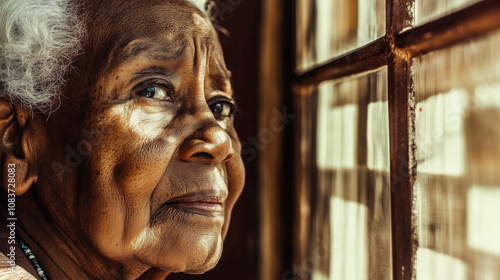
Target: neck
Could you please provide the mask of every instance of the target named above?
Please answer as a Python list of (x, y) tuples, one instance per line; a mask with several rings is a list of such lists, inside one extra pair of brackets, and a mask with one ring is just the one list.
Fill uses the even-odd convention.
[[(16, 198), (15, 206), (16, 226), (16, 233), (30, 248), (44, 271), (52, 279), (97, 279), (101, 280), (136, 279), (163, 279), (169, 274), (163, 271), (154, 269), (147, 270), (128, 269), (123, 266), (104, 257), (91, 243), (87, 238), (67, 229), (72, 228), (69, 220), (56, 223), (47, 218), (37, 201), (33, 191), (29, 191), (24, 195)], [(7, 218), (7, 195), (2, 191), (1, 220), (7, 224), (11, 222)], [(0, 233), (9, 234), (7, 227), (1, 226)], [(32, 268), (23, 267), (27, 270)], [(2, 251), (5, 255), (7, 252)]]

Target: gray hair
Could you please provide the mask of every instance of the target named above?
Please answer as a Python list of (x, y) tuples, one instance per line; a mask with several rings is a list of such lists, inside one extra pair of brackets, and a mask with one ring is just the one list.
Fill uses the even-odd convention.
[(53, 112), (57, 106), (60, 99), (60, 91), (65, 82), (64, 78), (71, 68), (71, 62), (81, 50), (81, 42), (84, 36), (84, 29), (77, 16), (77, 5), (70, 0), (0, 0), (0, 96), (8, 95), (12, 102), (20, 102), (26, 107), (44, 112)]
[[(85, 31), (83, 24), (79, 19), (77, 13), (78, 9), (77, 0), (0, 0), (0, 97), (9, 95), (11, 102), (19, 102), (25, 107), (47, 113), (53, 112), (59, 104), (61, 87), (66, 83), (64, 79), (68, 73), (72, 69), (71, 64), (74, 58), (81, 52)], [(206, 0), (187, 0), (202, 10)]]

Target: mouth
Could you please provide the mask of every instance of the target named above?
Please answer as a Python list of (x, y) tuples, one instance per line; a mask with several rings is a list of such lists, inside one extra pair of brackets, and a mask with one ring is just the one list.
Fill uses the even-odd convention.
[(207, 190), (205, 191), (200, 191), (183, 195), (170, 199), (161, 205), (158, 210), (159, 212), (176, 211), (185, 212), (183, 213), (199, 215), (211, 218), (223, 217), (224, 213), (224, 203), (227, 197), (227, 192), (223, 192), (215, 190)]
[(162, 207), (174, 208), (195, 214), (204, 215), (204, 216), (213, 217), (220, 216), (223, 212), (223, 204), (225, 199), (217, 196), (201, 197), (191, 197), (191, 195), (180, 197), (170, 200), (162, 205)]

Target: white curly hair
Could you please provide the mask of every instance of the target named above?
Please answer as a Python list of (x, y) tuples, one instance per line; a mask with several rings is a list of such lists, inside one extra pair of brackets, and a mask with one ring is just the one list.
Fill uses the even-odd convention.
[(65, 82), (64, 78), (70, 68), (71, 62), (81, 49), (81, 41), (84, 36), (84, 29), (77, 16), (77, 6), (72, 0), (0, 0), (0, 96), (8, 95), (12, 102), (20, 102), (26, 107), (44, 112), (51, 112), (57, 104), (60, 97), (59, 93), (62, 86)]
[[(85, 28), (78, 15), (79, 5), (76, 0), (0, 0), (0, 96), (9, 96), (12, 102), (19, 102), (25, 107), (47, 113), (53, 112), (59, 104), (61, 87), (65, 84), (65, 78), (71, 69), (71, 63), (81, 51), (85, 33)], [(206, 9), (205, 0), (187, 0), (202, 10)]]

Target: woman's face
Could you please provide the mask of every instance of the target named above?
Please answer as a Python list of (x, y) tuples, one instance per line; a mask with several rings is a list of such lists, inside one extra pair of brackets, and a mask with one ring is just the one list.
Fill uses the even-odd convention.
[(198, 10), (182, 1), (99, 1), (107, 4), (87, 4), (88, 39), (84, 46), (84, 54), (74, 63), (76, 70), (66, 87), (61, 107), (49, 119), (47, 125), (47, 137), (52, 149), (45, 157), (51, 161), (45, 164), (37, 185), (44, 206), (57, 223), (74, 225), (73, 231), (84, 236), (106, 257), (132, 267), (158, 267), (168, 271), (203, 272), (213, 267), (219, 259), (232, 208), (243, 188), (244, 170), (240, 154), (241, 147), (233, 123), (234, 103), (229, 71), (225, 67), (222, 51), (212, 25)]

